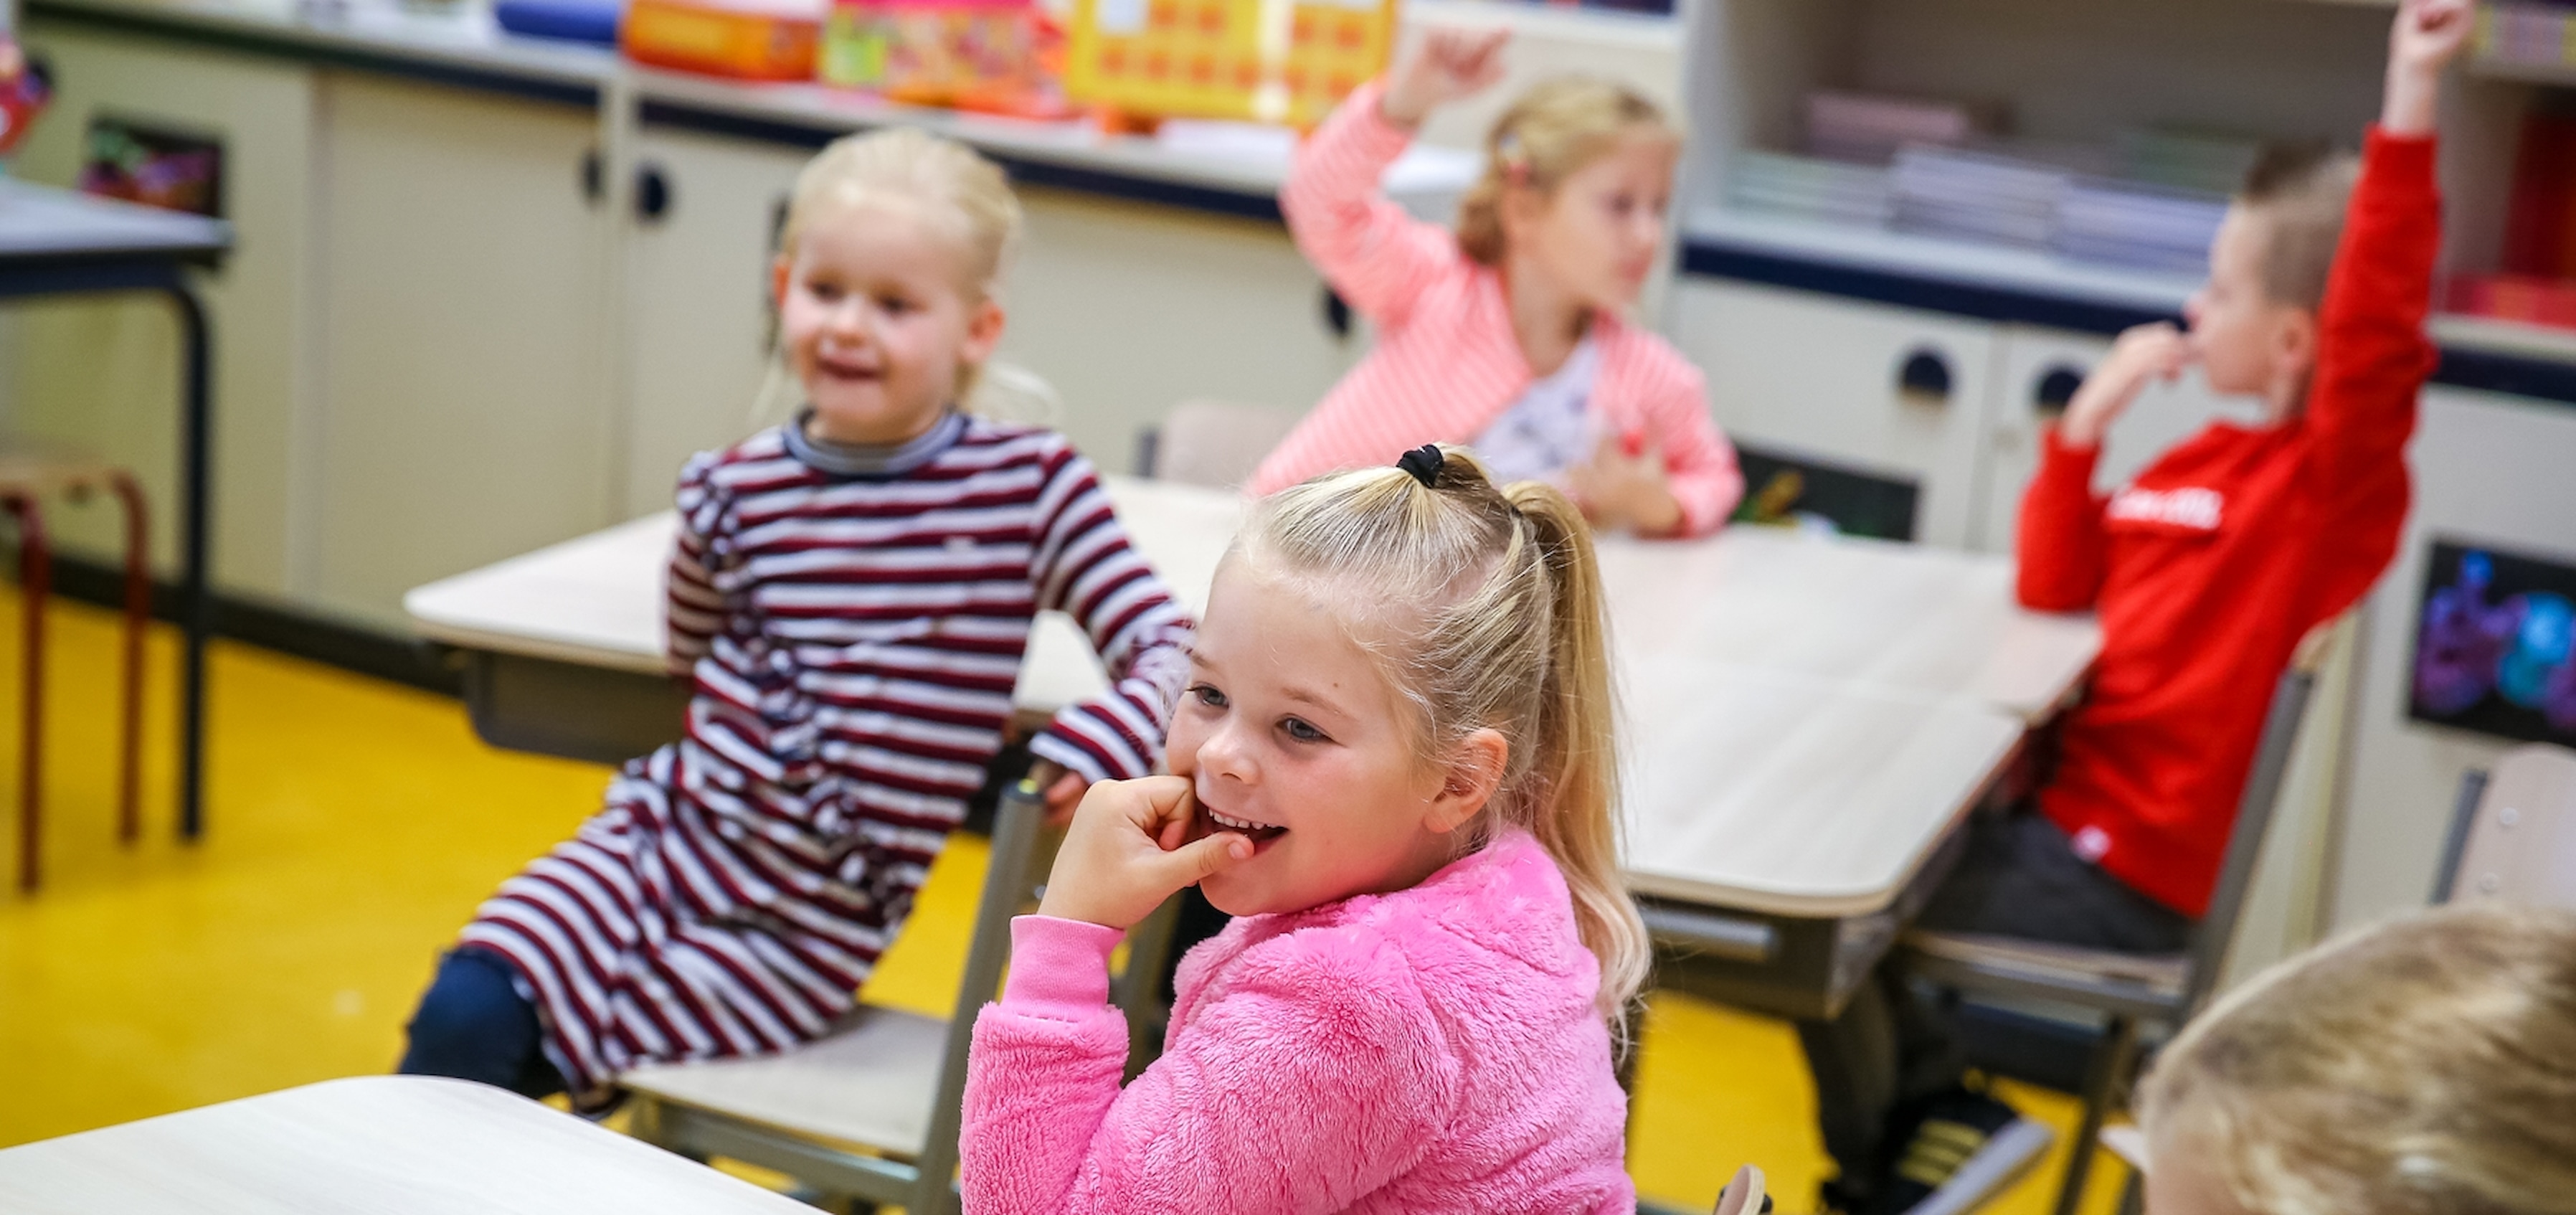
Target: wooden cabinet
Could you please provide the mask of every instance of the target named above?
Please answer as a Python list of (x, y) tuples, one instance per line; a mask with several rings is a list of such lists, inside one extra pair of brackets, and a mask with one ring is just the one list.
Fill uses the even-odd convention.
[(1916, 540), (1961, 548), (1971, 544), (1982, 513), (1977, 481), (1987, 437), (1997, 339), (1993, 326), (1969, 320), (1724, 280), (1691, 277), (1674, 288), (1671, 330), (1677, 344), (1707, 375), (1714, 414), (1722, 428), (1741, 442), (1913, 484), (1917, 489)]
[(1006, 286), (1010, 320), (1000, 354), (1048, 379), (1067, 403), (1061, 426), (1079, 448), (1108, 470), (1128, 469), (1137, 435), (1182, 400), (1203, 397), (1303, 410), (1321, 398), (1362, 350), (1359, 341), (1338, 339), (1323, 326), (1321, 281), (1278, 224), (1106, 201), (1062, 191), (1022, 187), (1028, 237)]
[(628, 219), (624, 350), (626, 413), (618, 498), (620, 516), (631, 517), (670, 507), (679, 468), (696, 452), (727, 445), (794, 408), (793, 384), (779, 384), (775, 402), (759, 401), (770, 366), (773, 337), (768, 293), (772, 235), (797, 174), (810, 155), (802, 149), (678, 131), (649, 129), (637, 140), (635, 160), (639, 178), (658, 179), (662, 196), (658, 215), (639, 210)]
[(407, 627), (398, 605), (406, 589), (584, 533), (614, 521), (603, 308), (604, 216), (584, 195), (582, 167), (598, 127), (591, 109), (336, 72), (323, 76), (317, 144), (321, 219), (311, 239), (318, 265), (320, 433), (312, 451), (313, 599), (322, 607), (395, 632)]
[[(297, 573), (289, 539), (300, 500), (291, 473), (292, 453), (314, 420), (305, 377), (307, 283), (314, 264), (310, 244), (314, 72), (286, 61), (99, 34), (36, 20), (25, 29), (28, 43), (51, 63), (58, 95), (9, 170), (32, 181), (70, 186), (79, 172), (92, 119), (103, 116), (218, 140), (224, 150), (224, 212), (238, 234), (236, 250), (221, 270), (198, 280), (211, 320), (215, 378), (213, 579), (223, 590), (279, 597), (293, 593)], [(178, 546), (179, 331), (168, 304), (159, 298), (105, 298), (13, 303), (4, 315), (13, 348), (2, 365), (11, 432), (96, 452), (135, 470), (156, 510), (153, 551), (159, 570), (175, 576)], [(124, 543), (114, 506), (103, 503), (49, 514), (63, 547), (86, 556), (116, 561)]]

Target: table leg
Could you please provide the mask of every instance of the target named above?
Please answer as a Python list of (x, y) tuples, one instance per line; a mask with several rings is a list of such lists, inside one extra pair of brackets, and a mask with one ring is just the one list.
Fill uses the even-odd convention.
[(213, 617), (209, 583), (211, 403), (211, 356), (208, 319), (203, 304), (183, 281), (167, 290), (181, 322), (184, 360), (181, 491), (183, 501), (182, 582), (179, 610), (183, 637), (180, 740), (179, 832), (182, 840), (195, 841), (203, 832), (205, 648), (212, 631)]

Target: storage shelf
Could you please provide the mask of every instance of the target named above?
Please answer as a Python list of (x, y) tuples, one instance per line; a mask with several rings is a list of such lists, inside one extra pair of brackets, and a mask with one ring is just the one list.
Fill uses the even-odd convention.
[(2506, 59), (2472, 58), (2467, 63), (2467, 73), (2481, 78), (2514, 81), (2562, 87), (2576, 88), (2576, 65), (2544, 63)]

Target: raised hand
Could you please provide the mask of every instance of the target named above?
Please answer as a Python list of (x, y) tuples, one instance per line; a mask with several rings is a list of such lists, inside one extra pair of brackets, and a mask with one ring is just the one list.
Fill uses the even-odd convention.
[(1097, 782), (1084, 795), (1053, 867), (1038, 913), (1043, 915), (1093, 923), (1124, 931), (1143, 919), (1172, 894), (1253, 855), (1253, 843), (1241, 834), (1222, 831), (1191, 839), (1197, 814), (1189, 780), (1173, 776), (1152, 776), (1134, 780)]
[(1646, 444), (1632, 454), (1621, 435), (1603, 435), (1589, 460), (1566, 469), (1566, 490), (1596, 528), (1607, 530), (1629, 529), (1641, 535), (1664, 535), (1676, 530), (1682, 522), (1681, 506), (1670, 488), (1661, 447)]
[(2174, 380), (2193, 358), (2189, 338), (2168, 321), (2131, 327), (2117, 339), (2108, 357), (2088, 375), (2075, 394), (2058, 426), (2061, 441), (2076, 448), (2097, 447), (2109, 427), (2134, 401), (2150, 380)]
[(1481, 31), (1435, 28), (1428, 31), (1415, 51), (1393, 72), (1380, 102), (1380, 112), (1390, 123), (1409, 130), (1417, 126), (1433, 108), (1483, 90), (1503, 78), (1504, 66), (1501, 51), (1510, 36), (1507, 29)]
[(2435, 129), (2440, 76), (2464, 46), (2476, 20), (2472, 0), (2403, 0), (2392, 26), (2381, 127), (2390, 133), (2404, 135), (2426, 135)]

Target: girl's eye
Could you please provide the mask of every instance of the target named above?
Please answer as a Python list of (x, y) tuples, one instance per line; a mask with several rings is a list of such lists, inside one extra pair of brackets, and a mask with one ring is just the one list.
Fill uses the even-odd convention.
[(909, 300), (899, 297), (884, 297), (879, 300), (879, 307), (888, 314), (900, 315), (911, 310), (913, 306)]
[(819, 301), (830, 302), (836, 301), (842, 294), (840, 289), (836, 284), (816, 282), (808, 284), (806, 289), (809, 294)]
[(1196, 698), (1201, 705), (1213, 709), (1222, 709), (1227, 707), (1227, 701), (1223, 693), (1212, 686), (1204, 684), (1197, 684), (1188, 689), (1189, 694)]
[(1314, 742), (1329, 741), (1329, 737), (1318, 729), (1302, 719), (1294, 717), (1282, 719), (1281, 728), (1292, 739), (1302, 742)]

